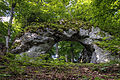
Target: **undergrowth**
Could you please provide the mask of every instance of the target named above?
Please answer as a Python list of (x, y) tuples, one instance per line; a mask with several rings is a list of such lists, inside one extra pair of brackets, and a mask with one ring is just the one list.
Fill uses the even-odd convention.
[[(116, 79), (120, 78), (120, 62), (116, 61), (112, 61), (108, 63), (95, 64), (91, 63), (77, 63), (65, 62), (65, 57), (62, 56), (58, 59), (51, 59), (48, 54), (41, 55), (38, 57), (33, 57), (35, 58), (28, 57), (26, 53), (25, 53), (21, 55), (16, 55), (9, 53), (6, 54), (8, 55), (2, 56), (0, 58), (0, 78), (6, 79), (6, 77), (11, 77), (21, 75), (23, 76), (28, 75), (34, 75), (35, 77), (35, 74), (38, 75), (38, 73), (42, 75), (47, 76), (48, 73), (50, 75), (55, 78), (50, 78), (53, 79), (67, 79), (73, 80), (78, 79), (76, 80), (82, 79), (82, 80), (86, 79), (91, 80), (106, 80), (110, 78), (111, 79)], [(65, 77), (63, 78), (58, 78), (57, 76), (60, 75)], [(29, 70), (33, 70), (32, 73), (28, 72)], [(108, 76), (110, 75), (114, 75), (113, 74), (117, 76)], [(96, 72), (97, 72), (95, 76), (94, 73)], [(102, 75), (101, 76), (99, 75), (98, 74), (98, 73)], [(109, 73), (109, 75), (106, 75), (104, 74), (108, 74)], [(94, 74), (91, 76), (89, 75)], [(55, 75), (56, 77), (54, 77)]]

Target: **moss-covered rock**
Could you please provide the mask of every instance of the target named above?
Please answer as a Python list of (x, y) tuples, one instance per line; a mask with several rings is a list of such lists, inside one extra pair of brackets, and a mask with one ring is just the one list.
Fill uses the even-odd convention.
[[(49, 22), (37, 23), (33, 23), (25, 29), (21, 36), (17, 39), (16, 40), (12, 48), (14, 48), (10, 51), (13, 53), (26, 53), (30, 56), (32, 57), (36, 57), (40, 55), (40, 54), (44, 54), (51, 49), (51, 48), (56, 42), (63, 41), (76, 41), (81, 43), (86, 49), (84, 51), (82, 56), (84, 56), (85, 62), (87, 61), (92, 63), (96, 63), (107, 62), (111, 60), (110, 53), (110, 52), (103, 49), (108, 47), (107, 46), (99, 47), (103, 44), (105, 44), (105, 43), (101, 41), (106, 41), (102, 39), (106, 39), (104, 38), (108, 37), (108, 39), (112, 39), (110, 34), (107, 33), (103, 31), (99, 28), (98, 27), (94, 27), (88, 23), (86, 23), (82, 21), (68, 20), (70, 21), (65, 20), (61, 20), (59, 21), (48, 23)], [(113, 47), (112, 45), (111, 49)], [(109, 45), (108, 43), (107, 45)], [(86, 56), (87, 54), (87, 58)]]

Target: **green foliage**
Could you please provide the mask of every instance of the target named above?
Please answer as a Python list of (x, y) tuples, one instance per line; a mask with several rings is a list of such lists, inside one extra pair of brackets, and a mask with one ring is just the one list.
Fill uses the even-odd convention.
[[(105, 48), (113, 53), (119, 53), (120, 49), (120, 45), (119, 47), (120, 41), (120, 17), (120, 8), (119, 10), (120, 5), (120, 1), (118, 0), (13, 0), (13, 4), (12, 5), (11, 0), (1, 0), (0, 3), (0, 16), (4, 16), (9, 15), (10, 9), (14, 3), (16, 5), (14, 9), (14, 17), (12, 26), (11, 31), (11, 43), (20, 32), (25, 31), (35, 32), (39, 28), (43, 28), (48, 27), (54, 29), (52, 30), (57, 30), (61, 32), (70, 28), (74, 29), (75, 30), (79, 29), (79, 27), (81, 27), (85, 26), (84, 29), (88, 29), (93, 25), (94, 27), (99, 26), (102, 30), (106, 31), (112, 35), (113, 37), (114, 35), (114, 39), (110, 40), (104, 40), (100, 42), (96, 43), (101, 47), (103, 47)], [(60, 42), (60, 46), (59, 52), (61, 57), (62, 56), (68, 55), (69, 60), (69, 62), (71, 57), (70, 52), (71, 54), (70, 50), (72, 49), (75, 55), (75, 59), (77, 60), (80, 52), (82, 51), (83, 47), (73, 42)], [(7, 36), (8, 23), (6, 22), (1, 22), (0, 20), (0, 42), (4, 42), (5, 44), (5, 36)], [(40, 57), (41, 58), (36, 59), (36, 64), (37, 62), (37, 60), (42, 59), (42, 60), (45, 64), (46, 61)], [(54, 54), (54, 49), (51, 50), (51, 55)], [(70, 44), (74, 44), (75, 46), (74, 45), (71, 49)], [(26, 62), (30, 60), (28, 57), (28, 60), (26, 58)], [(60, 23), (61, 20), (62, 22), (62, 24), (58, 24)], [(21, 59), (24, 60), (21, 62), (24, 62), (25, 59)], [(26, 56), (24, 57), (27, 58)]]
[[(120, 72), (113, 69), (111, 68), (115, 67), (115, 68), (119, 67), (120, 63), (120, 61), (118, 60), (114, 60), (112, 61), (111, 61), (107, 63), (96, 64), (90, 65), (92, 66), (91, 69), (93, 71), (97, 71), (101, 73), (108, 73), (106, 72), (111, 71), (113, 73), (118, 73)], [(111, 76), (104, 76), (108, 78), (109, 77)]]
[(60, 56), (60, 57), (55, 59), (51, 61), (50, 60), (51, 64), (58, 65), (63, 65), (67, 64), (65, 61), (65, 57), (64, 56)]
[(0, 77), (8, 77), (12, 75), (6, 74), (0, 74)]
[[(112, 79), (118, 79), (119, 73), (119, 67), (120, 63), (119, 63), (116, 61), (115, 61), (108, 63), (97, 64), (89, 63), (82, 64), (74, 63), (67, 63), (65, 62), (65, 58), (66, 57), (62, 56), (58, 59), (52, 60), (49, 60), (49, 58), (47, 63), (47, 59), (46, 62), (45, 62), (41, 60), (45, 60), (45, 58), (49, 56), (50, 55), (40, 55), (40, 57), (35, 57), (33, 63), (32, 61), (28, 61), (32, 59), (33, 61), (33, 58), (28, 57), (27, 54), (24, 53), (23, 55), (16, 55), (16, 56), (10, 53), (9, 52), (6, 56), (8, 59), (10, 61), (5, 61), (10, 63), (5, 64), (7, 65), (7, 67), (6, 71), (9, 71), (6, 73), (1, 73), (1, 70), (0, 73), (0, 78), (2, 79), (6, 78), (5, 79), (9, 77), (12, 78), (14, 75), (16, 79), (17, 75), (19, 77), (20, 75), (24, 77), (21, 77), (21, 79), (25, 79), (26, 78), (28, 79), (30, 75), (30, 78), (39, 79), (34, 77), (37, 75), (39, 75), (44, 74), (45, 77), (44, 78), (48, 79), (45, 74), (46, 74), (50, 76), (50, 74), (54, 72), (56, 76), (57, 73), (58, 75), (61, 74), (64, 76), (70, 75), (68, 77), (64, 77), (64, 79), (88, 79), (92, 80), (93, 79), (97, 80)], [(31, 65), (25, 64), (24, 64), (24, 62), (27, 62)], [(53, 79), (60, 79), (62, 78), (56, 77)], [(115, 72), (109, 71), (111, 70), (116, 70)], [(96, 72), (96, 74), (94, 75), (90, 75), (93, 74)], [(86, 72), (85, 69), (88, 69)], [(39, 78), (41, 79), (41, 75)], [(35, 62), (36, 60), (37, 62), (37, 63)], [(27, 70), (27, 71), (24, 70), (28, 69)], [(25, 76), (27, 75), (28, 77)], [(26, 58), (28, 59), (25, 59)], [(72, 78), (69, 78), (70, 77)]]
[(3, 60), (5, 64), (9, 64), (7, 63), (14, 61), (15, 57), (15, 55), (10, 53), (6, 53), (6, 55), (4, 56), (1, 55), (2, 59)]
[[(34, 57), (33, 59), (33, 57), (29, 57), (25, 52), (23, 55), (16, 55), (15, 60), (17, 63), (14, 64), (14, 63), (11, 63), (11, 67), (12, 65), (13, 64), (17, 66), (19, 64), (23, 66), (23, 67), (26, 66), (37, 66), (48, 67), (45, 65), (58, 66), (65, 66), (73, 64), (69, 62), (70, 63), (65, 62), (65, 57), (64, 56), (60, 56), (58, 60), (58, 58), (56, 59), (51, 59), (49, 54), (42, 54), (38, 57)], [(19, 65), (19, 68), (15, 67), (16, 68), (12, 67), (14, 69), (12, 70), (17, 69), (19, 72), (20, 67), (21, 68)]]
[[(59, 56), (64, 56), (64, 58), (67, 54), (67, 57), (66, 57), (70, 63), (70, 60), (71, 62), (72, 57), (77, 61), (80, 55), (80, 51), (81, 53), (84, 47), (78, 42), (66, 41), (60, 41), (59, 43), (58, 41), (58, 46), (59, 50), (58, 48), (59, 52), (59, 54), (58, 52)], [(51, 53), (51, 57), (53, 55), (55, 55), (55, 45), (49, 52), (50, 55)], [(72, 43), (72, 48), (71, 46)], [(72, 51), (71, 52), (71, 50), (72, 50)], [(72, 52), (73, 52), (73, 53), (72, 54)], [(74, 54), (74, 55), (73, 56), (73, 54)]]
[[(2, 62), (1, 60), (2, 64), (3, 64), (8, 67), (5, 67), (5, 70), (9, 72), (7, 73), (12, 75), (15, 74), (15, 75), (22, 74), (24, 73), (25, 67), (20, 65), (20, 63), (19, 62), (15, 60), (15, 55), (10, 53), (6, 53), (6, 55), (4, 56), (2, 56)], [(1, 74), (1, 76), (10, 76), (6, 74), (5, 74)]]
[(120, 49), (120, 45), (119, 47), (120, 42), (120, 38), (118, 37), (114, 37), (114, 39), (109, 40), (108, 38), (108, 41), (106, 37), (106, 39), (103, 39), (103, 41), (98, 41), (97, 43), (100, 47), (104, 48), (109, 51), (113, 53), (113, 55), (116, 55), (118, 52), (118, 56), (120, 52), (119, 53)]
[(120, 25), (119, 20), (120, 19), (119, 16), (119, 10), (118, 6), (119, 8), (118, 1), (112, 0), (103, 0), (99, 1), (95, 0), (92, 2), (93, 7), (92, 5), (93, 9), (94, 13), (93, 12), (94, 16), (97, 16), (93, 18), (97, 20), (96, 24), (97, 23), (101, 29), (106, 30), (112, 34), (113, 32), (113, 34), (119, 32), (117, 31), (120, 27), (118, 26)]
[(119, 1), (117, 0), (99, 0), (101, 1), (95, 0), (88, 0), (84, 1), (80, 0), (74, 5), (73, 3), (73, 6), (71, 8), (71, 13), (73, 16), (73, 18), (77, 19), (81, 19), (87, 22), (89, 22), (95, 26), (99, 26), (102, 30), (106, 31), (112, 34), (116, 33), (116, 34), (118, 33), (119, 35), (119, 28), (120, 30), (119, 24), (120, 26), (119, 19), (120, 19), (119, 14), (120, 16), (119, 11)]
[[(86, 22), (88, 22), (92, 25), (96, 27), (97, 26), (99, 26), (102, 30), (106, 31), (115, 36), (117, 36), (117, 41), (115, 38), (113, 41), (109, 41), (109, 43), (106, 41), (105, 41), (99, 44), (103, 44), (100, 46), (107, 46), (107, 50), (111, 50), (112, 52), (119, 51), (118, 48), (116, 51), (116, 47), (113, 46), (119, 46), (119, 42), (118, 38), (120, 33), (119, 34), (120, 26), (119, 28), (120, 23), (119, 10), (119, 0), (99, 0), (101, 1), (95, 0), (77, 0), (79, 1), (74, 0), (71, 1), (71, 5), (69, 0), (54, 0), (56, 1), (51, 0), (47, 0), (40, 2), (42, 1), (36, 2), (38, 1), (32, 1), (26, 0), (28, 1), (22, 1), (18, 3), (15, 9), (15, 19), (19, 26), (25, 27), (28, 25), (29, 25), (34, 22), (53, 22), (57, 20), (65, 19), (69, 19), (82, 20)], [(51, 24), (48, 26), (56, 27), (60, 28), (61, 25), (55, 24)], [(73, 27), (77, 25), (73, 24), (73, 26), (69, 25), (64, 26), (64, 28), (66, 27), (68, 28), (69, 26)], [(58, 29), (61, 31), (63, 31), (63, 29)], [(87, 28), (90, 28), (86, 26), (85, 28), (89, 29)], [(46, 25), (42, 25), (43, 27)], [(55, 30), (57, 29), (55, 28), (54, 28)], [(88, 24), (83, 24), (86, 25)], [(111, 44), (110, 46), (108, 45)], [(35, 23), (34, 25), (36, 25)], [(19, 29), (21, 29), (20, 27)]]
[(95, 80), (105, 80), (98, 77), (95, 77)]
[(58, 59), (59, 58), (55, 59), (51, 59), (49, 54), (42, 54), (38, 57), (30, 57), (25, 53), (21, 55), (16, 55), (15, 61), (25, 66), (31, 65), (36, 66), (40, 66), (40, 65), (49, 63), (49, 65), (57, 65), (55, 66), (60, 65), (69, 64), (65, 62), (65, 58), (66, 57), (62, 56)]
[(8, 13), (9, 15), (9, 9), (10, 11), (8, 4), (6, 0), (0, 0), (0, 42), (6, 43), (5, 42), (5, 37), (7, 34), (7, 27), (8, 23), (6, 22), (2, 22), (2, 17), (5, 17)]
[(20, 64), (15, 61), (11, 62), (10, 62), (8, 67), (8, 71), (12, 74), (18, 75), (19, 74), (23, 74), (25, 71), (25, 66), (21, 66)]
[(5, 37), (7, 34), (7, 23), (4, 23), (0, 21), (0, 42), (6, 43), (5, 42)]
[(42, 54), (38, 56), (40, 57), (30, 57), (25, 53), (21, 55), (16, 55), (16, 56), (15, 60), (19, 62), (23, 65), (39, 65), (43, 63), (46, 63), (48, 61), (45, 59), (49, 59), (49, 54)]
[(115, 39), (108, 41), (99, 42), (101, 43), (99, 44), (103, 47), (106, 47), (107, 50), (109, 50), (114, 53), (115, 52), (116, 52), (120, 51), (119, 48), (120, 41), (119, 40), (120, 35), (118, 34), (120, 34), (119, 29), (120, 31), (120, 8), (119, 10), (120, 5), (118, 4), (120, 4), (119, 0), (85, 0), (87, 1), (78, 0), (80, 1), (76, 3), (78, 4), (72, 6), (71, 9), (71, 13), (74, 17), (76, 19), (81, 19), (87, 22), (90, 22), (94, 27), (99, 26), (99, 28), (100, 28), (105, 31), (108, 32), (114, 36), (115, 36)]
[(7, 14), (7, 10), (9, 10), (9, 7), (7, 6), (7, 2), (3, 0), (0, 0), (0, 17), (3, 16), (5, 16)]
[(36, 1), (32, 1), (26, 0), (27, 1), (22, 1), (18, 3), (17, 4), (15, 11), (16, 9), (16, 17), (15, 17), (19, 22), (23, 24), (23, 26), (27, 25), (33, 22), (40, 22), (53, 21), (55, 19), (60, 19), (63, 14), (65, 11), (65, 7), (62, 2), (62, 1), (57, 0), (53, 1), (53, 0), (51, 2), (51, 0), (43, 2), (39, 1), (35, 2)]
[[(53, 30), (57, 30), (61, 32), (70, 28), (76, 30), (80, 28), (78, 27), (82, 27), (85, 26), (84, 29), (88, 29), (93, 25), (94, 27), (99, 26), (102, 30), (106, 31), (112, 35), (115, 38), (110, 40), (106, 38), (100, 42), (97, 42), (98, 45), (105, 48), (116, 55), (116, 53), (120, 53), (120, 45), (119, 47), (120, 41), (120, 0), (13, 0), (13, 3), (16, 4), (14, 11), (14, 17), (12, 26), (11, 31), (11, 43), (15, 38), (16, 36), (20, 34), (20, 32), (25, 31), (34, 32), (39, 29), (38, 28), (42, 29), (46, 27), (52, 28)], [(29, 65), (36, 66), (41, 66), (46, 68), (51, 65), (53, 69), (54, 68), (59, 69), (59, 71), (65, 70), (72, 65), (76, 65), (77, 64), (69, 63), (72, 58), (71, 53), (72, 55), (72, 50), (74, 54), (74, 59), (78, 59), (80, 55), (79, 53), (83, 50), (83, 46), (82, 45), (75, 42), (68, 42), (64, 41), (63, 43), (62, 41), (58, 43), (59, 45), (59, 53), (60, 57), (56, 59), (52, 59), (50, 56), (55, 54), (55, 47), (46, 55), (39, 55), (39, 57), (33, 57), (35, 58), (28, 57), (28, 55), (27, 54), (19, 55), (14, 55), (10, 53), (9, 53), (1, 58), (4, 59), (0, 62), (4, 62), (2, 64), (8, 65), (7, 69), (9, 72), (7, 73), (13, 74), (17, 74), (19, 75), (24, 73), (25, 71), (25, 66), (31, 66)], [(115, 60), (116, 61), (111, 61), (110, 63), (104, 64), (81, 64), (84, 66), (91, 66), (93, 67), (92, 71), (106, 72), (108, 68), (108, 66), (110, 66), (114, 64), (120, 64), (119, 61)], [(10, 9), (12, 7), (11, 0), (0, 0), (0, 17), (7, 16), (9, 15)], [(5, 36), (7, 36), (8, 23), (6, 22), (1, 22), (0, 20), (0, 42), (4, 42), (5, 44)], [(0, 74), (0, 78), (2, 76), (11, 76), (5, 73)], [(65, 62), (65, 55), (69, 56), (67, 57), (69, 62)], [(96, 76), (95, 80), (100, 80), (100, 78)], [(88, 77), (84, 76), (83, 77), (84, 79), (88, 79)], [(60, 22), (61, 20), (64, 20), (61, 25)], [(71, 48), (71, 44), (73, 45)], [(13, 48), (16, 47), (15, 45)], [(15, 44), (18, 45), (20, 44)]]
[[(2, 57), (2, 60), (4, 61), (2, 61), (4, 65), (6, 65), (7, 66), (6, 71), (10, 72), (8, 73), (12, 75), (18, 75), (26, 73), (25, 72), (26, 66), (30, 66), (28, 65), (34, 66), (38, 66), (39, 64), (39, 66), (46, 63), (47, 62), (46, 58), (49, 58), (49, 55), (41, 55), (38, 57), (33, 58), (32, 56), (32, 58), (30, 57), (25, 53), (22, 55), (16, 55), (9, 53), (6, 54), (6, 55)], [(5, 74), (0, 74), (3, 75)]]

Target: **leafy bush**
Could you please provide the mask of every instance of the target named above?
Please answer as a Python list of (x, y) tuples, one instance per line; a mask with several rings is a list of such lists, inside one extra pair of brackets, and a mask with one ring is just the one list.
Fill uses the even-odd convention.
[[(6, 54), (7, 55), (3, 56), (2, 57), (3, 62), (2, 60), (3, 64), (3, 65), (7, 66), (5, 68), (6, 72), (7, 70), (9, 74), (17, 74), (15, 75), (19, 74), (23, 74), (24, 72), (25, 67), (24, 66), (20, 66), (22, 65), (17, 61), (15, 59), (15, 55), (10, 53), (6, 53)], [(7, 76), (7, 74), (0, 74), (3, 76)]]
[(40, 65), (42, 63), (47, 63), (45, 62), (49, 61), (49, 54), (42, 54), (37, 57), (30, 57), (25, 53), (21, 55), (16, 55), (16, 56), (15, 60), (19, 62), (23, 65)]
[(64, 56), (60, 56), (60, 57), (55, 59), (51, 61), (51, 64), (58, 65), (62, 65), (66, 64), (65, 59), (65, 57)]
[(20, 64), (15, 61), (14, 62), (10, 62), (8, 67), (8, 71), (12, 74), (19, 75), (19, 74), (23, 74), (25, 71), (25, 66), (21, 66)]

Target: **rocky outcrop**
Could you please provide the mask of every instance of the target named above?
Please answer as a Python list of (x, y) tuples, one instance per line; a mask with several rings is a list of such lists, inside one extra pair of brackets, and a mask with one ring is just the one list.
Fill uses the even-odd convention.
[(40, 55), (38, 54), (44, 54), (49, 51), (54, 44), (60, 41), (76, 41), (82, 44), (85, 48), (82, 53), (81, 60), (82, 58), (83, 62), (99, 63), (104, 62), (109, 62), (107, 61), (111, 60), (111, 56), (109, 52), (104, 50), (105, 49), (100, 48), (95, 42), (100, 41), (105, 37), (106, 37), (110, 38), (111, 36), (103, 31), (102, 31), (97, 27), (93, 27), (93, 26), (87, 29), (84, 26), (82, 27), (77, 30), (69, 29), (61, 31), (57, 30), (57, 29), (55, 30), (51, 28), (47, 27), (43, 29), (44, 28), (40, 29), (36, 29), (36, 31), (30, 32), (29, 31), (24, 33), (23, 35), (15, 40), (14, 45), (17, 45), (10, 51), (13, 53), (17, 53), (19, 54), (26, 53), (31, 57), (35, 57)]

